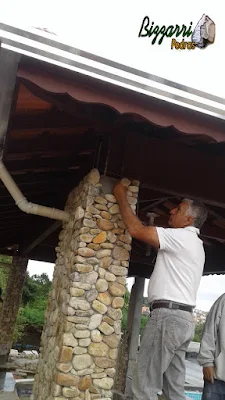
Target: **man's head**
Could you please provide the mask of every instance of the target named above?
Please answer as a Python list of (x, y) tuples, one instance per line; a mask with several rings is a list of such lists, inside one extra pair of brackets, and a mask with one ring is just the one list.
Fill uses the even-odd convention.
[(195, 200), (185, 199), (177, 206), (177, 207), (170, 211), (169, 225), (174, 228), (183, 228), (189, 226), (194, 226), (200, 229), (206, 220), (207, 218), (207, 210), (205, 206), (200, 202)]

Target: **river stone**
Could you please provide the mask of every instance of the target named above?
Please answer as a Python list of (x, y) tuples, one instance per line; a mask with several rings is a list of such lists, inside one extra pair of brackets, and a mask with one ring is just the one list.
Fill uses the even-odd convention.
[(88, 302), (91, 302), (97, 299), (98, 295), (98, 291), (95, 289), (93, 289), (87, 292), (86, 293), (86, 298)]
[(107, 312), (109, 317), (115, 320), (121, 320), (122, 317), (122, 313), (121, 309), (115, 309), (111, 307), (108, 307), (108, 312)]
[(74, 335), (76, 339), (77, 337), (77, 339), (80, 338), (78, 339), (83, 338), (89, 338), (90, 336), (90, 331), (88, 330), (82, 330), (84, 331), (80, 330), (77, 330)]
[(105, 277), (106, 271), (106, 270), (100, 267), (99, 268), (98, 270), (99, 278), (103, 279)]
[(80, 283), (76, 282), (74, 282), (72, 283), (73, 287), (77, 288), (81, 288), (85, 290), (90, 290), (91, 288), (91, 284), (79, 282)]
[(115, 297), (112, 302), (112, 307), (115, 308), (123, 308), (124, 304), (124, 299), (121, 297)]
[(110, 194), (106, 194), (105, 197), (107, 201), (113, 203), (117, 203), (117, 201), (114, 195)]
[[(105, 219), (99, 219), (97, 222), (99, 228), (103, 231), (110, 231), (114, 228), (114, 224), (109, 220)], [(108, 238), (108, 235), (107, 236)]]
[(91, 339), (90, 338), (86, 338), (84, 339), (80, 339), (79, 342), (79, 346), (84, 347), (88, 347), (90, 345), (91, 341)]
[(117, 239), (117, 236), (111, 232), (108, 232), (107, 235), (107, 239), (110, 241), (108, 242), (115, 243)]
[(101, 342), (103, 338), (102, 335), (99, 330), (95, 329), (96, 330), (91, 331), (91, 338), (92, 342), (99, 343)]
[(111, 243), (107, 243), (109, 242), (105, 243), (102, 243), (100, 244), (101, 248), (108, 249), (113, 249), (114, 247), (115, 246)]
[(94, 373), (90, 376), (94, 379), (100, 379), (108, 376), (107, 375), (107, 374), (103, 372), (99, 373)]
[(109, 293), (114, 296), (116, 297), (120, 297), (124, 296), (126, 290), (124, 286), (117, 282), (110, 282), (109, 285)]
[(102, 314), (95, 314), (91, 316), (89, 326), (88, 325), (89, 330), (93, 330), (97, 328), (100, 324), (102, 322), (102, 318), (103, 318)]
[(94, 300), (92, 304), (92, 308), (97, 311), (97, 312), (101, 314), (105, 314), (107, 311), (107, 307), (99, 301), (98, 300)]
[(115, 360), (107, 358), (108, 357), (96, 357), (95, 360), (95, 364), (100, 368), (110, 368), (115, 367)]
[(133, 193), (138, 193), (139, 189), (136, 184), (134, 187), (132, 184), (130, 187), (129, 185), (129, 191)]
[(91, 243), (93, 239), (93, 236), (89, 234), (81, 234), (80, 237), (80, 241), (87, 243)]
[(79, 391), (77, 389), (73, 389), (65, 387), (62, 389), (62, 393), (64, 397), (68, 398), (77, 397), (79, 395)]
[[(73, 316), (75, 314), (75, 310), (71, 307), (70, 306), (66, 306), (64, 303), (62, 306), (62, 310), (63, 314), (67, 315), (68, 316)], [(54, 324), (54, 322), (51, 323)]]
[(94, 250), (87, 247), (85, 248), (79, 248), (78, 250), (78, 254), (84, 257), (93, 257), (95, 255), (95, 251)]
[(101, 213), (100, 212), (97, 208), (92, 205), (91, 206), (87, 206), (86, 210), (87, 210), (88, 213), (95, 214), (97, 215)]
[(69, 302), (70, 306), (77, 310), (79, 310), (86, 311), (90, 309), (90, 305), (87, 301), (82, 299), (82, 300), (75, 298), (77, 297), (72, 297)]
[(63, 336), (63, 345), (66, 346), (76, 347), (78, 344), (77, 340), (74, 337), (72, 333), (64, 333)]
[[(79, 377), (75, 376), (71, 374), (57, 373), (56, 376), (55, 381), (56, 379), (56, 383), (62, 386), (77, 386), (79, 382)], [(91, 358), (90, 355), (89, 357)]]
[(56, 366), (57, 370), (61, 371), (59, 372), (67, 373), (71, 371), (72, 367), (71, 363), (58, 363)]
[(87, 352), (87, 348), (79, 347), (78, 346), (74, 348), (73, 353), (74, 354), (79, 355), (86, 354)]
[(95, 271), (90, 271), (92, 272), (88, 273), (81, 278), (84, 279), (85, 282), (91, 285), (95, 284), (98, 278), (98, 273)]
[(98, 259), (102, 259), (102, 258), (110, 256), (112, 252), (110, 249), (101, 249), (103, 250), (99, 250), (96, 255)]
[(90, 243), (90, 245), (89, 243), (87, 247), (94, 250), (95, 251), (99, 250), (100, 248), (100, 244)]
[(89, 219), (85, 218), (83, 222), (84, 226), (87, 227), (92, 228), (96, 228), (97, 226), (96, 227), (96, 222), (91, 219)]
[(93, 369), (92, 368), (88, 368), (86, 369), (85, 369), (78, 371), (78, 376), (92, 375), (91, 374), (93, 373)]
[(101, 232), (100, 229), (96, 228), (94, 229), (90, 229), (90, 234), (95, 236), (96, 235), (97, 235)]
[(105, 372), (108, 376), (113, 378), (114, 377), (116, 372), (115, 368), (107, 368), (105, 371)]
[(72, 297), (79, 297), (83, 296), (85, 292), (84, 291), (83, 289), (75, 288), (71, 287), (70, 289), (70, 293)]
[(75, 264), (75, 269), (77, 272), (86, 273), (91, 272), (93, 270), (93, 266), (88, 264)]
[(116, 277), (113, 273), (106, 271), (105, 274), (104, 278), (105, 276), (105, 278), (108, 282), (112, 282), (116, 281)]
[(89, 228), (87, 227), (84, 227), (80, 228), (79, 232), (80, 234), (84, 234), (89, 232)]
[(113, 249), (112, 254), (114, 259), (122, 261), (126, 261), (129, 260), (129, 252), (125, 249), (123, 247), (119, 247), (117, 246)]
[(99, 209), (101, 211), (107, 211), (107, 206), (102, 204), (96, 204), (95, 202), (95, 207)]
[(95, 185), (99, 183), (100, 179), (100, 175), (98, 170), (94, 168), (95, 169), (92, 169), (89, 173), (86, 178), (88, 183)]
[(99, 343), (91, 343), (88, 348), (88, 351), (90, 355), (100, 357), (104, 357), (108, 355), (108, 352), (109, 348), (105, 343), (101, 342)]
[(104, 304), (106, 306), (107, 306), (111, 305), (112, 301), (112, 299), (108, 292), (103, 292), (105, 293), (99, 293), (99, 296), (98, 294), (97, 300)]
[(123, 178), (121, 181), (121, 182), (124, 186), (129, 187), (131, 185), (131, 181), (128, 179), (127, 178)]
[(80, 274), (76, 271), (70, 274), (70, 280), (74, 281), (75, 282), (79, 282), (80, 280)]
[(76, 329), (79, 330), (86, 330), (87, 329), (87, 325), (81, 324), (76, 324)]
[(107, 323), (106, 322), (103, 322), (99, 325), (98, 329), (103, 333), (105, 334), (103, 335), (110, 335), (114, 332), (114, 328)]
[(125, 286), (126, 284), (126, 277), (124, 276), (120, 276), (116, 277), (116, 282), (117, 282)]
[(101, 211), (100, 214), (103, 219), (107, 219), (107, 220), (111, 219), (111, 214), (109, 212), (105, 211)]
[(103, 197), (98, 196), (96, 197), (95, 198), (95, 202), (99, 204), (105, 204), (103, 205), (107, 204), (107, 200)]
[(113, 206), (109, 208), (109, 210), (110, 214), (115, 215), (115, 214), (119, 214), (120, 213), (119, 206), (116, 204), (113, 205)]
[(119, 266), (115, 265), (111, 265), (110, 267), (109, 265), (109, 271), (115, 275), (118, 276), (126, 276), (128, 272), (127, 268), (126, 268)]
[(112, 335), (104, 336), (103, 338), (103, 342), (104, 342), (111, 348), (116, 348), (117, 350), (119, 343), (120, 339), (119, 336), (118, 336), (114, 334), (110, 334)]
[(87, 263), (93, 265), (99, 264), (99, 260), (95, 257), (91, 257), (87, 259), (86, 258)]
[(110, 348), (109, 353), (109, 358), (113, 360), (116, 360), (118, 355), (118, 349), (114, 348)]
[(101, 293), (104, 292), (106, 292), (108, 288), (108, 282), (104, 279), (98, 279), (96, 283), (96, 290)]
[(109, 256), (102, 258), (100, 261), (100, 267), (106, 269), (107, 269), (112, 262), (114, 260), (110, 257)]
[[(91, 366), (93, 362), (92, 357), (88, 354), (84, 354), (82, 355), (76, 355), (73, 357), (72, 364), (75, 370), (79, 371), (90, 367)], [(71, 386), (73, 385), (69, 385), (67, 386)]]
[(104, 322), (108, 323), (108, 324), (113, 326), (114, 328), (115, 322), (112, 318), (111, 318), (106, 315), (105, 315), (102, 320)]
[(93, 240), (93, 243), (95, 243), (99, 244), (105, 242), (107, 238), (107, 235), (105, 231), (103, 231), (97, 235)]
[(100, 379), (93, 379), (93, 384), (96, 386), (102, 388), (100, 389), (110, 390), (112, 387), (114, 383), (114, 380), (112, 378), (108, 377)]
[(72, 357), (72, 353), (73, 351), (71, 347), (64, 346), (63, 345), (60, 353), (60, 357), (59, 359), (60, 363), (67, 363), (71, 361)]
[(123, 234), (124, 230), (120, 228), (115, 228), (112, 230), (112, 234), (113, 233), (117, 235)]
[(116, 320), (114, 323), (114, 329), (116, 334), (121, 334), (121, 320)]
[(89, 389), (90, 385), (91, 387), (92, 381), (92, 380), (90, 376), (89, 375), (82, 377), (80, 380), (78, 387), (79, 390), (84, 391), (88, 389)]

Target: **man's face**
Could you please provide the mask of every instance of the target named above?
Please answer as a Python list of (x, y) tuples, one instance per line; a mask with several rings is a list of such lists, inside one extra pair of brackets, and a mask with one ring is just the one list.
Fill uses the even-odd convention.
[(168, 223), (170, 224), (168, 225), (174, 228), (184, 228), (184, 227), (192, 225), (194, 221), (194, 218), (187, 214), (186, 216), (186, 212), (188, 209), (189, 205), (187, 202), (183, 201), (177, 207), (170, 211), (170, 215)]

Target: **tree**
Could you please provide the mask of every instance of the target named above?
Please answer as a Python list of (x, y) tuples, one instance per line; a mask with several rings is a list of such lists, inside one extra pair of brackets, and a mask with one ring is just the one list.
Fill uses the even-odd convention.
[(203, 335), (204, 325), (206, 324), (202, 323), (198, 323), (197, 325), (196, 323), (195, 331), (195, 335), (193, 341), (195, 342), (199, 342), (201, 341), (202, 333)]

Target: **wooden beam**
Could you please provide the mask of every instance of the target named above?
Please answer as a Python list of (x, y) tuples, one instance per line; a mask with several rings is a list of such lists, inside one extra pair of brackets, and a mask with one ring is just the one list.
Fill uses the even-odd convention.
[(25, 255), (29, 254), (29, 252), (39, 245), (41, 243), (49, 236), (54, 232), (61, 226), (62, 222), (60, 221), (56, 221), (47, 229), (38, 237), (33, 241), (24, 249), (20, 252)]
[(178, 199), (185, 198), (189, 198), (197, 200), (209, 205), (222, 208), (225, 209), (225, 204), (224, 202), (216, 201), (212, 199), (207, 199), (191, 195), (192, 194), (184, 193), (180, 193), (167, 188), (158, 187), (154, 185), (148, 184), (141, 184), (141, 189), (147, 189), (154, 190), (158, 192), (162, 192), (162, 193), (171, 195), (177, 197)]
[(19, 55), (7, 50), (0, 48), (0, 86), (1, 90), (0, 101), (0, 122), (1, 120), (0, 129), (0, 145), (1, 147), (0, 152), (2, 152), (3, 148), (4, 139), (8, 128), (9, 119), (12, 105), (13, 101), (14, 89), (15, 89), (18, 64), (20, 57)]

